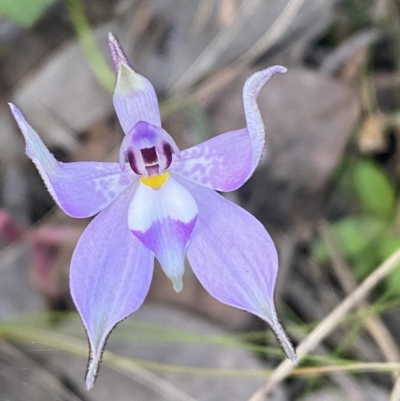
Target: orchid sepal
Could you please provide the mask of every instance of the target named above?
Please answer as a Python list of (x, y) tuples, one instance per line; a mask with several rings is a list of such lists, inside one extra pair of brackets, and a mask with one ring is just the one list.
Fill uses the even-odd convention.
[(255, 73), (246, 80), (243, 91), (243, 99), (247, 128), (250, 136), (252, 148), (252, 163), (248, 178), (250, 177), (256, 168), (260, 161), (263, 153), (267, 154), (266, 147), (266, 136), (260, 110), (257, 104), (257, 97), (260, 91), (270, 78), (276, 74), (287, 72), (287, 68), (279, 65), (276, 65)]
[(215, 298), (226, 304), (249, 312), (258, 316), (269, 324), (288, 358), (296, 363), (297, 359), (294, 348), (277, 317), (274, 301), (274, 291), (278, 268), (278, 258), (275, 246), (271, 238), (261, 223), (246, 211), (210, 189), (199, 186), (182, 179), (177, 180), (191, 193), (202, 213), (199, 213), (198, 218), (187, 252), (188, 259), (193, 271), (205, 289)]
[(197, 184), (219, 191), (229, 192), (235, 190), (244, 184), (251, 176), (259, 163), (265, 148), (265, 131), (259, 108), (257, 104), (257, 97), (260, 91), (266, 83), (274, 74), (286, 72), (286, 68), (281, 66), (274, 66), (256, 73), (249, 77), (244, 85), (243, 94), (244, 109), (246, 120), (246, 127), (242, 129), (224, 133), (191, 148), (182, 151), (180, 159), (174, 159), (171, 168), (176, 174)]
[(90, 349), (88, 366), (85, 381), (88, 390), (92, 387), (96, 379), (106, 341), (110, 333), (117, 324), (139, 308), (147, 295), (153, 272), (154, 258), (150, 251), (129, 231), (127, 220), (127, 210), (137, 188), (137, 184), (132, 186), (115, 201), (101, 212), (88, 226), (79, 240), (72, 258), (70, 274), (70, 286), (71, 294), (83, 322), (89, 341)]
[(18, 108), (10, 103), (10, 109), (26, 141), (26, 154), (33, 162), (37, 168), (48, 190), (59, 207), (68, 215), (73, 217), (82, 218), (93, 216), (108, 205), (130, 186), (135, 179), (133, 171), (129, 170), (122, 173), (117, 163), (93, 162), (80, 162), (64, 163), (58, 162), (45, 146), (36, 132), (28, 123)]
[(114, 68), (116, 72), (116, 84), (113, 97), (114, 106), (123, 130), (127, 134), (140, 121), (144, 121), (157, 127), (161, 127), (161, 118), (156, 94), (153, 86), (147, 79), (133, 70), (118, 40), (110, 32), (109, 37), (109, 47), (112, 57)]

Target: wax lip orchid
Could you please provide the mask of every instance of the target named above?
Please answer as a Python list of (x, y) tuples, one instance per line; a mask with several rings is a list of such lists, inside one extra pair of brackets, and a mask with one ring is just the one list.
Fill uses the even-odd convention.
[(89, 360), (86, 376), (86, 388), (92, 388), (97, 375), (106, 341), (111, 331), (118, 323), (140, 307), (148, 293), (156, 256), (176, 291), (181, 291), (185, 254), (199, 281), (212, 296), (224, 303), (255, 314), (267, 322), (271, 327), (287, 356), (295, 363), (296, 353), (277, 317), (274, 302), (274, 289), (278, 267), (277, 253), (273, 241), (260, 222), (244, 210), (214, 191), (232, 191), (244, 184), (253, 173), (260, 160), (265, 144), (264, 127), (256, 101), (258, 93), (272, 75), (287, 71), (283, 66), (275, 66), (253, 74), (245, 83), (242, 95), (247, 127), (222, 134), (194, 147), (180, 151), (173, 139), (162, 127), (156, 94), (150, 82), (134, 71), (117, 39), (109, 33), (109, 46), (117, 79), (113, 98), (114, 106), (125, 135), (121, 145), (119, 163), (91, 162), (60, 163), (54, 158), (17, 108), (10, 103), (11, 110), (26, 140), (26, 152), (38, 169), (49, 191), (62, 210), (71, 217), (84, 218), (98, 214), (80, 237), (72, 258), (70, 276), (71, 293), (86, 330), (90, 345)]

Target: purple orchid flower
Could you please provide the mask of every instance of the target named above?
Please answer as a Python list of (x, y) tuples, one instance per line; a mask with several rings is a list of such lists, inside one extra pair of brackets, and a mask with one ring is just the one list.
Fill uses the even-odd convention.
[(148, 80), (134, 71), (117, 39), (110, 33), (109, 46), (117, 78), (113, 101), (120, 122), (125, 134), (120, 150), (120, 163), (90, 162), (60, 163), (56, 160), (16, 107), (10, 103), (11, 110), (26, 140), (26, 152), (38, 169), (49, 191), (60, 208), (71, 217), (84, 218), (98, 214), (82, 234), (72, 257), (70, 279), (71, 293), (86, 330), (90, 347), (89, 361), (86, 376), (86, 387), (91, 389), (96, 378), (107, 338), (117, 324), (139, 308), (148, 293), (156, 257), (177, 292), (181, 291), (185, 253), (196, 276), (210, 294), (225, 304), (251, 312), (266, 321), (271, 327), (289, 359), (296, 363), (296, 353), (277, 317), (274, 302), (274, 289), (278, 267), (277, 253), (273, 241), (260, 222), (247, 212), (214, 191), (233, 191), (245, 183), (253, 173), (261, 158), (265, 143), (264, 127), (256, 101), (258, 93), (272, 75), (287, 71), (283, 66), (275, 66), (254, 74), (244, 83), (243, 98), (247, 127), (220, 135), (192, 148), (180, 151), (173, 139), (162, 127), (157, 99), (153, 86)]

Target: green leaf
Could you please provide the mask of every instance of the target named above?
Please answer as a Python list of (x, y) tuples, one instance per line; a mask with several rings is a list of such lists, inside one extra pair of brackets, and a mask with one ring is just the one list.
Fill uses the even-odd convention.
[(354, 184), (357, 195), (365, 211), (373, 213), (386, 219), (392, 219), (395, 213), (395, 191), (383, 169), (374, 162), (365, 160), (360, 160), (355, 167), (354, 172)]
[(55, 0), (0, 0), (0, 17), (8, 18), (16, 24), (26, 28), (28, 28), (33, 25), (44, 12), (49, 5), (55, 2)]
[[(383, 236), (382, 240), (379, 247), (380, 256), (382, 261), (386, 259), (391, 255), (397, 250), (400, 249), (400, 237), (389, 232), (387, 235)], [(397, 298), (400, 294), (400, 263), (385, 279), (386, 288), (386, 292), (385, 296), (389, 298), (395, 297)]]
[[(382, 235), (385, 235), (388, 229), (388, 225), (385, 220), (375, 217), (362, 215), (364, 216), (353, 216), (342, 219), (332, 224), (332, 228), (333, 234), (342, 253), (354, 266), (356, 275), (361, 277), (371, 271), (380, 261), (381, 256), (379, 247), (376, 244), (380, 242)], [(327, 247), (323, 241), (319, 238), (314, 247), (314, 256), (321, 262), (325, 262), (331, 259)]]
[(88, 21), (86, 17), (84, 8), (81, 0), (67, 0), (68, 7), (71, 20), (74, 26), (79, 43), (83, 50), (91, 68), (96, 78), (105, 88), (112, 93), (115, 85), (115, 77), (114, 72), (110, 65), (106, 60), (99, 49)]

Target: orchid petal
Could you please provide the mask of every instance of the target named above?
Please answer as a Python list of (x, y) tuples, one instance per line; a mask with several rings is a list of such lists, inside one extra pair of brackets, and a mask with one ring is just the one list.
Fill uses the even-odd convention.
[(119, 196), (135, 179), (135, 175), (130, 169), (121, 173), (118, 163), (87, 162), (65, 163), (58, 162), (45, 146), (38, 135), (28, 123), (16, 106), (10, 104), (11, 110), (26, 141), (26, 153), (34, 163), (54, 200), (65, 213), (73, 217), (86, 217), (94, 215), (104, 208)]
[(99, 368), (106, 341), (111, 331), (119, 322), (138, 309), (143, 302), (148, 292), (153, 272), (153, 256), (129, 230), (126, 219), (128, 206), (136, 189), (134, 185), (104, 210), (91, 222), (82, 235), (73, 254), (71, 265), (70, 280), (71, 293), (84, 325), (88, 336), (90, 347), (89, 361), (86, 376), (86, 386), (89, 390), (94, 384)]
[(228, 192), (237, 189), (248, 179), (252, 164), (252, 151), (250, 137), (247, 129), (242, 129), (219, 135), (194, 147), (181, 151), (180, 159), (173, 155), (173, 161), (169, 170), (188, 180), (205, 187), (220, 191)]
[(262, 119), (257, 103), (257, 97), (259, 92), (264, 85), (274, 74), (286, 72), (286, 68), (279, 66), (275, 66), (254, 74), (246, 81), (243, 92), (243, 97), (247, 128), (221, 134), (205, 142), (181, 152), (181, 158), (174, 157), (170, 170), (184, 178), (202, 186), (216, 190), (226, 192), (234, 190), (243, 185), (252, 175), (260, 160), (265, 146), (265, 133)]
[(231, 306), (251, 312), (266, 321), (272, 329), (289, 359), (296, 361), (295, 351), (277, 317), (274, 302), (274, 290), (278, 267), (278, 261), (276, 249), (272, 240), (260, 222), (243, 209), (224, 198), (215, 192), (184, 180), (178, 181), (192, 194), (199, 208), (198, 219), (187, 252), (189, 262), (198, 279), (209, 293), (218, 300)]
[(190, 193), (171, 177), (158, 189), (154, 189), (144, 184), (140, 184), (129, 207), (128, 225), (133, 234), (149, 249), (155, 254), (166, 274), (172, 281), (175, 291), (179, 292), (182, 288), (182, 278), (184, 271), (184, 254), (197, 218), (197, 206)]
[(153, 85), (146, 78), (137, 73), (131, 68), (123, 50), (117, 39), (111, 34), (109, 34), (109, 47), (117, 77), (116, 85), (113, 97), (114, 106), (121, 125), (125, 133), (128, 134), (138, 121), (144, 121), (158, 127), (162, 126), (157, 98)]
[(251, 176), (259, 163), (265, 148), (265, 135), (264, 126), (260, 111), (257, 104), (257, 98), (258, 94), (267, 81), (274, 75), (278, 73), (284, 73), (288, 70), (285, 67), (277, 65), (255, 73), (250, 77), (247, 80), (244, 86), (243, 93), (243, 98), (246, 121), (247, 128), (250, 136), (252, 149), (252, 166), (248, 178)]

